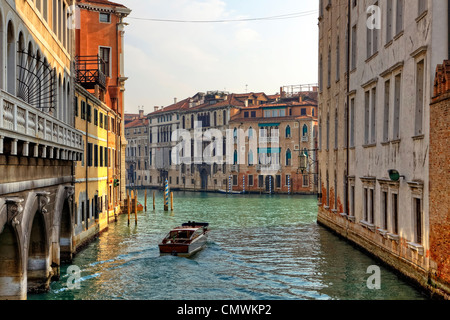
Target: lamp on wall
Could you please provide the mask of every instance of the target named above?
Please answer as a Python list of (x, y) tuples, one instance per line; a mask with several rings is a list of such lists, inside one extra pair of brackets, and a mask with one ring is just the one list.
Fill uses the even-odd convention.
[(308, 156), (303, 150), (302, 152), (299, 156), (299, 168), (303, 174), (306, 169), (307, 169), (308, 165)]
[(389, 176), (391, 180), (397, 182), (401, 177), (405, 178), (405, 176), (404, 175), (400, 175), (400, 174), (397, 170), (393, 169), (389, 170), (388, 169)]

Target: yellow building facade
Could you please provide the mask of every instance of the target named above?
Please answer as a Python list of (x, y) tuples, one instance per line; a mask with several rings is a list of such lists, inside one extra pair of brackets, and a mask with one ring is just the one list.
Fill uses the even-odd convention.
[(120, 147), (120, 138), (117, 131), (120, 117), (104, 103), (86, 90), (77, 83), (75, 95), (75, 127), (83, 133), (84, 157), (75, 164), (75, 213), (74, 240), (76, 248), (80, 248), (99, 234), (107, 229), (109, 222), (114, 221), (120, 211), (120, 192), (118, 182), (120, 178), (118, 151)]

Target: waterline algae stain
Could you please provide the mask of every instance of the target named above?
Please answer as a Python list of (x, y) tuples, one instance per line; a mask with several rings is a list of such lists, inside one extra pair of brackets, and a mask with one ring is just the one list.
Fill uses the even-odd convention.
[[(64, 299), (86, 300), (90, 299), (101, 300), (129, 299), (138, 300), (282, 300), (343, 299), (370, 300), (381, 299), (407, 300), (424, 298), (418, 291), (374, 260), (316, 224), (317, 198), (313, 196), (237, 195), (173, 192), (177, 205), (173, 211), (166, 212), (162, 205), (139, 215), (139, 225), (128, 225), (126, 215), (119, 216), (117, 223), (110, 224), (108, 231), (75, 257), (72, 266), (62, 266), (60, 280), (51, 284), (51, 290), (48, 294), (28, 295), (29, 299), (59, 300)], [(205, 249), (191, 258), (160, 256), (158, 244), (170, 229), (188, 221), (208, 221), (211, 229)], [(374, 288), (367, 285), (370, 275), (367, 271), (370, 266), (379, 266), (379, 287)], [(76, 286), (69, 290), (68, 282), (75, 265), (79, 271)], [(164, 193), (156, 192), (156, 203), (164, 204)]]

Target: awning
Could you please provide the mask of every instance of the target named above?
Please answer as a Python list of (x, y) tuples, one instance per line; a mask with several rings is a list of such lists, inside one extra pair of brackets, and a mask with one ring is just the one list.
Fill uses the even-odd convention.
[(281, 148), (258, 148), (258, 153), (261, 154), (277, 154), (281, 153)]
[(261, 123), (257, 125), (260, 127), (270, 127), (275, 126), (273, 127), (280, 126), (280, 123)]

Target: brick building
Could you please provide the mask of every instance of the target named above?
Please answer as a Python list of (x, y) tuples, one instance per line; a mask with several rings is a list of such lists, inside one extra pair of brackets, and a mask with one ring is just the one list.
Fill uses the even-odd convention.
[(442, 65), (438, 65), (436, 73), (434, 95), (430, 108), (430, 192), (429, 196), (430, 208), (430, 271), (435, 285), (448, 293), (450, 292), (450, 196), (449, 192), (450, 188), (450, 121), (450, 61), (446, 60)]

